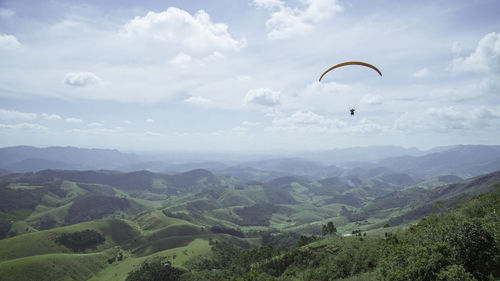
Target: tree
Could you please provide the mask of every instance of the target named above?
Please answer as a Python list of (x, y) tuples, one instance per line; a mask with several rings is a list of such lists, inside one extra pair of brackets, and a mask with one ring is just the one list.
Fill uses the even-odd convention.
[(336, 228), (333, 223), (333, 222), (329, 221), (326, 225), (323, 225), (322, 230), (322, 235), (324, 236), (328, 234), (335, 234), (337, 232)]
[(333, 223), (334, 222), (329, 221), (327, 225), (328, 231), (331, 234), (335, 234), (337, 232), (336, 228)]
[(158, 258), (151, 261), (147, 261), (137, 270), (130, 272), (126, 280), (127, 281), (176, 281), (180, 280), (180, 276), (184, 272), (179, 269), (172, 267), (169, 262), (167, 262), (159, 258)]

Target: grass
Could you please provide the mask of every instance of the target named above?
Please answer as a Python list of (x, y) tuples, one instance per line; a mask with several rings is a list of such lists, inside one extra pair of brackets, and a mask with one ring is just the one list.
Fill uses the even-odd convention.
[(24, 221), (15, 221), (12, 225), (10, 230), (9, 233), (15, 233), (16, 235), (28, 233), (38, 231), (32, 227)]
[(121, 281), (125, 280), (129, 272), (140, 267), (141, 263), (148, 259), (155, 257), (164, 257), (171, 262), (174, 266), (182, 268), (186, 261), (196, 256), (210, 253), (210, 247), (208, 241), (209, 240), (198, 238), (184, 246), (157, 252), (151, 255), (139, 257), (131, 256), (126, 256), (124, 260), (116, 262), (108, 266), (88, 280), (91, 281)]
[(82, 254), (70, 254), (64, 253), (37, 255), (0, 262), (0, 281), (10, 281), (14, 280), (19, 281), (31, 281), (76, 280), (87, 280), (95, 273), (100, 271), (108, 265), (107, 259), (114, 256), (114, 250), (110, 250), (98, 253)]
[(64, 219), (68, 212), (68, 210), (71, 206), (72, 202), (67, 204), (56, 208), (52, 208), (47, 210), (43, 210), (43, 208), (39, 208), (33, 212), (27, 219), (26, 217), (26, 222), (27, 222), (32, 225), (37, 225), (39, 224), (41, 220), (46, 219), (54, 220), (58, 225), (61, 225), (64, 221)]
[(105, 219), (96, 221), (88, 222), (31, 233), (26, 234), (6, 239), (0, 240), (0, 262), (8, 260), (38, 255), (57, 253), (70, 253), (71, 250), (55, 242), (56, 236), (60, 233), (82, 231), (88, 229), (92, 229), (101, 232), (106, 238), (105, 244), (96, 250), (101, 250), (104, 248), (110, 247), (119, 243), (123, 243), (131, 239), (140, 233), (136, 230), (125, 221), (110, 219)]

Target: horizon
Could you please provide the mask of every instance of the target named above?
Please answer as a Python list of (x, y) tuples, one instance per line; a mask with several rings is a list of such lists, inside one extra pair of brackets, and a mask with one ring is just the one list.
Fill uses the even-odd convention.
[[(291, 1), (269, 0), (225, 1), (124, 1), (110, 3), (97, 1), (50, 1), (8, 0), (0, 4), (0, 147), (23, 145), (43, 147), (66, 146), (89, 148), (116, 149), (126, 152), (259, 153), (290, 153), (386, 145), (427, 150), (435, 147), (457, 145), (497, 145), (500, 134), (500, 20), (500, 2), (491, 0), (475, 2), (461, 1), (423, 2), (401, 1), (317, 0)], [(374, 65), (382, 71), (382, 76), (365, 67), (348, 66), (331, 71), (318, 83), (318, 78), (327, 68), (345, 61), (363, 61)], [(350, 107), (356, 107), (355, 117), (348, 116)]]

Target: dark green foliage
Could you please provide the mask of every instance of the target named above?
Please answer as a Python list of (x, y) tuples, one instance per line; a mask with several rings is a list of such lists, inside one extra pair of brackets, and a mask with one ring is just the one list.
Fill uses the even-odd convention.
[(84, 189), (90, 193), (109, 196), (115, 195), (116, 192), (114, 191), (112, 187), (103, 185), (92, 184), (78, 183), (78, 186), (83, 189)]
[(241, 232), (241, 230), (234, 229), (221, 226), (214, 226), (210, 228), (210, 231), (213, 233), (223, 233), (235, 236), (242, 238), (246, 237), (245, 236), (243, 232)]
[(333, 235), (334, 233), (335, 235), (337, 231), (335, 226), (334, 226), (333, 222), (329, 221), (326, 225), (323, 225), (322, 230), (322, 235), (324, 236), (328, 234)]
[(105, 215), (110, 214), (118, 210), (123, 210), (131, 206), (127, 199), (121, 198), (112, 197), (96, 195), (89, 195), (85, 196), (81, 196), (76, 199), (68, 210), (68, 214), (65, 218), (65, 224), (72, 224), (80, 222), (88, 221), (101, 218)]
[[(499, 277), (500, 251), (498, 243), (499, 221), (496, 210), (500, 210), (500, 193), (490, 193), (470, 201), (461, 207), (439, 215), (433, 215), (410, 227), (407, 231), (398, 234), (386, 233), (385, 239), (368, 237), (350, 238), (333, 237), (319, 241), (316, 237), (301, 236), (294, 247), (281, 249), (268, 245), (255, 249), (246, 250), (224, 242), (216, 242), (212, 244), (212, 256), (197, 259), (188, 265), (192, 272), (183, 276), (187, 280), (345, 280), (419, 280), (423, 281), (446, 280), (463, 280), (467, 281), (488, 280), (490, 276)], [(336, 227), (329, 223), (323, 226), (327, 234)], [(268, 233), (264, 237), (269, 240), (280, 235)], [(362, 237), (362, 230), (354, 230), (354, 234)]]
[(2, 188), (0, 191), (0, 211), (7, 212), (18, 209), (34, 209), (38, 203), (40, 199), (45, 193), (42, 189), (28, 190), (16, 190), (8, 188)]
[(3, 219), (1, 220), (0, 221), (0, 239), (1, 239), (5, 238), (10, 229), (12, 224), (10, 220), (8, 219)]
[(272, 204), (264, 203), (259, 203), (252, 206), (246, 207), (238, 209), (234, 211), (243, 219), (235, 222), (242, 226), (269, 226), (269, 221), (271, 218), (272, 214), (278, 211), (279, 207)]
[(104, 233), (109, 233), (110, 237), (113, 242), (121, 244), (126, 242), (136, 237), (140, 234), (139, 231), (134, 228), (124, 221), (117, 219), (106, 220), (106, 225), (102, 229)]
[(172, 218), (176, 218), (188, 221), (192, 221), (192, 220), (191, 216), (185, 213), (181, 212), (171, 212), (166, 210), (162, 210), (162, 211), (164, 215)]
[[(262, 232), (260, 233), (262, 245), (271, 245), (274, 247), (279, 249), (284, 248), (289, 248), (297, 244), (300, 240), (304, 241), (302, 235), (292, 232), (272, 232), (266, 231), (268, 232)], [(313, 237), (315, 236), (310, 236)]]
[(270, 203), (277, 204), (296, 204), (298, 203), (293, 197), (290, 193), (290, 192), (282, 188), (274, 187), (265, 187), (264, 190), (266, 197)]
[(65, 246), (71, 249), (76, 252), (80, 252), (86, 249), (94, 248), (105, 241), (105, 238), (98, 232), (94, 230), (84, 230), (84, 231), (69, 233), (64, 233), (57, 237), (55, 241), (60, 244)]
[(136, 270), (129, 273), (126, 281), (175, 281), (180, 280), (181, 275), (183, 271), (177, 268), (171, 266), (170, 263), (158, 258), (153, 260), (144, 262), (139, 269)]
[(462, 208), (440, 215), (434, 215), (422, 220), (416, 225), (411, 227), (409, 231), (399, 236), (397, 240), (391, 240), (385, 249), (380, 269), (380, 278), (384, 280), (435, 280), (442, 277), (455, 275), (460, 276), (471, 275), (478, 280), (486, 280), (490, 274), (499, 277), (500, 251), (498, 242), (495, 238), (495, 234), (498, 230), (498, 216), (494, 210), (500, 207), (500, 192), (483, 195), (476, 199), (469, 201)]
[(451, 265), (441, 270), (437, 277), (436, 281), (477, 281), (477, 279), (475, 279), (473, 275), (468, 272), (460, 265)]
[(56, 227), (57, 223), (54, 219), (50, 218), (42, 218), (36, 226), (38, 230), (43, 230), (50, 229)]
[(296, 244), (297, 248), (298, 247), (304, 246), (318, 240), (319, 238), (313, 235), (314, 236), (309, 236), (301, 235), (299, 239)]
[(216, 202), (215, 202), (212, 200), (206, 200), (200, 199), (202, 200), (198, 200), (187, 203), (186, 209), (195, 211), (200, 210), (210, 210), (219, 208), (219, 207)]

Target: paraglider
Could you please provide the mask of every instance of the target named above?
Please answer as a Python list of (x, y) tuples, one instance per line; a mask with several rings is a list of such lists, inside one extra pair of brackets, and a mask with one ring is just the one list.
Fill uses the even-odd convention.
[[(374, 70), (381, 76), (382, 76), (382, 74), (380, 70), (376, 67), (370, 64), (364, 62), (354, 61), (348, 61), (350, 62), (346, 62), (340, 63), (329, 68), (321, 74), (320, 79), (319, 77), (319, 82), (321, 82), (321, 80), (325, 75), (326, 74), (332, 70), (341, 67), (351, 65), (357, 65), (364, 66), (370, 68)], [(355, 108), (353, 107), (349, 110), (351, 116), (354, 116), (355, 112)]]
[(374, 70), (381, 76), (382, 76), (382, 74), (380, 70), (376, 67), (370, 64), (363, 62), (353, 61), (349, 61), (351, 62), (346, 62), (338, 64), (328, 69), (320, 76), (319, 81), (321, 81), (321, 80), (325, 74), (332, 70), (336, 68), (345, 66), (350, 65), (359, 65), (363, 66), (368, 67)]

